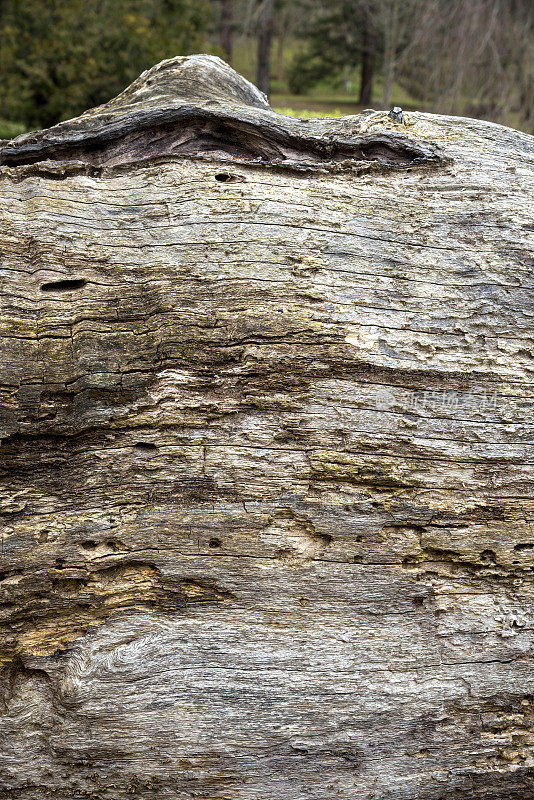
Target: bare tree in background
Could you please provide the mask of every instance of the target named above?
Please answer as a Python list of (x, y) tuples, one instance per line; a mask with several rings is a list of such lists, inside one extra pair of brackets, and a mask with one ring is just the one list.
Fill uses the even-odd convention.
[(261, 91), (268, 97), (270, 93), (270, 76), (271, 48), (274, 24), (274, 0), (261, 0), (261, 5), (259, 19), (257, 70), (256, 84)]
[[(381, 32), (383, 44), (383, 62), (382, 66), (383, 82), (382, 104), (387, 108), (391, 105), (392, 92), (397, 78), (399, 65), (403, 60), (405, 51), (410, 49), (414, 33), (419, 23), (419, 19), (424, 10), (434, 0), (370, 0), (375, 9), (377, 17), (377, 25)], [(441, 0), (442, 5), (449, 0)]]
[(514, 81), (517, 85), (519, 110), (521, 118), (532, 131), (534, 131), (534, 6), (528, 2), (517, 2), (512, 36), (517, 46), (513, 50), (513, 71)]
[(232, 39), (233, 15), (232, 0), (222, 0), (221, 15), (221, 43), (225, 58), (228, 63), (231, 64), (233, 54)]
[(359, 102), (362, 105), (370, 105), (372, 100), (372, 94), (374, 79), (376, 56), (376, 35), (373, 27), (372, 10), (369, 4), (365, 3), (362, 9), (361, 62), (361, 74)]
[(531, 0), (424, 0), (417, 24), (411, 31), (409, 43), (397, 60), (397, 73), (400, 81), (407, 90), (425, 104), (440, 112), (478, 116), (532, 129), (534, 122), (534, 6)]
[(278, 0), (275, 6), (274, 35), (276, 43), (276, 74), (278, 81), (282, 81), (284, 77), (284, 58), (286, 50), (286, 45), (295, 34), (302, 34), (305, 28), (306, 21), (309, 17), (311, 9), (317, 5), (317, 0)]
[(391, 97), (395, 75), (395, 66), (397, 52), (399, 33), (399, 28), (400, 0), (381, 0), (381, 11), (383, 18), (384, 42), (383, 88), (383, 105), (389, 107), (391, 101)]

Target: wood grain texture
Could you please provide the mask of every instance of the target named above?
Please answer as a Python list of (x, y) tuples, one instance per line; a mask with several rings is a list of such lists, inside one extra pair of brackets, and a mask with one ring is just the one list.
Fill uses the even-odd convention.
[(8, 800), (60, 799), (227, 800), (528, 800), (534, 797), (534, 561), (533, 138), (491, 123), (408, 112), (404, 127), (379, 111), (333, 120), (295, 120), (273, 113), (260, 93), (217, 58), (196, 56), (166, 61), (144, 74), (120, 97), (80, 118), (0, 145), (0, 506), (2, 542), (0, 584), (0, 796)]

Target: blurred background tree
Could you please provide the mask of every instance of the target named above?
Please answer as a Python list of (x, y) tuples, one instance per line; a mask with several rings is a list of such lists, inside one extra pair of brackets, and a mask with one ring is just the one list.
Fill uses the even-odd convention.
[(272, 105), (303, 116), (355, 112), (368, 106), (387, 108), (394, 104), (436, 112), (480, 116), (534, 132), (534, 0), (0, 0), (0, 116), (0, 137), (12, 136), (26, 128), (47, 126), (103, 102), (120, 92), (144, 69), (166, 57), (202, 51), (219, 55), (271, 96)]
[(297, 94), (305, 92), (327, 77), (331, 78), (340, 77), (347, 91), (351, 91), (353, 85), (352, 76), (356, 68), (360, 68), (360, 88), (358, 102), (364, 104), (371, 102), (375, 72), (375, 66), (377, 55), (382, 45), (382, 34), (373, 4), (373, 0), (335, 0), (327, 4), (317, 4), (307, 23), (299, 32), (304, 42), (304, 46), (294, 59), (289, 70), (288, 79), (290, 89)]

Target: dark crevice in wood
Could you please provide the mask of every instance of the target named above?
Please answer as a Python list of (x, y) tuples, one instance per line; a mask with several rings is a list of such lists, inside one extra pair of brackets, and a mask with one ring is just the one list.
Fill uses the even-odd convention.
[(40, 288), (42, 292), (52, 293), (55, 292), (68, 292), (80, 289), (87, 285), (87, 279), (63, 279), (55, 282), (49, 282), (42, 284)]
[[(310, 135), (299, 131), (294, 119), (285, 125), (276, 120), (259, 119), (252, 121), (230, 116), (224, 113), (190, 108), (154, 112), (131, 120), (123, 118), (113, 130), (99, 129), (97, 123), (82, 136), (48, 136), (46, 131), (36, 135), (34, 140), (0, 150), (0, 164), (11, 166), (29, 165), (44, 161), (73, 162), (109, 167), (141, 161), (152, 157), (168, 155), (271, 165), (309, 167), (358, 162), (373, 162), (385, 167), (406, 168), (419, 165), (438, 165), (442, 163), (437, 146), (427, 143), (414, 141), (404, 134), (383, 132), (351, 137)], [(222, 182), (235, 180), (234, 176), (220, 172), (214, 178)]]

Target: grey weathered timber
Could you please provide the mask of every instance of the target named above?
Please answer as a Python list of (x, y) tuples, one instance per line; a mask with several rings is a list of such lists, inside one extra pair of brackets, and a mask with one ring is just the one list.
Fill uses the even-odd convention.
[(4, 800), (120, 800), (134, 796), (148, 800), (506, 800), (534, 799), (534, 353), (533, 330), (534, 138), (488, 122), (408, 112), (397, 125), (385, 110), (337, 119), (295, 120), (274, 113), (257, 90), (215, 57), (193, 56), (159, 63), (112, 102), (49, 130), (25, 135), (0, 146), (0, 471), (1, 559), (0, 797)]

